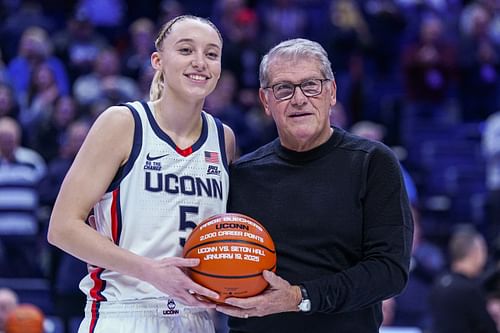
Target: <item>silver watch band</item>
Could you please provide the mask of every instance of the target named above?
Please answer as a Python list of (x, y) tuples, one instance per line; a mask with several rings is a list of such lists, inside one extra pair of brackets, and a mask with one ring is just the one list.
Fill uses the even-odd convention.
[(311, 303), (307, 290), (303, 285), (299, 285), (299, 286), (301, 293), (302, 299), (298, 306), (300, 312), (309, 312), (311, 309)]

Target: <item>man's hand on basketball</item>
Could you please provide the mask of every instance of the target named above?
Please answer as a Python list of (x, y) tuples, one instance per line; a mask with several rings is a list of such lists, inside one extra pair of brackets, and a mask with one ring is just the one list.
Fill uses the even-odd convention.
[(205, 299), (203, 297), (217, 298), (218, 294), (194, 282), (188, 277), (184, 271), (188, 267), (196, 267), (199, 263), (199, 259), (188, 259), (177, 257), (172, 257), (159, 260), (154, 260), (151, 266), (151, 270), (145, 273), (146, 277), (145, 280), (153, 285), (159, 290), (174, 298), (178, 299), (186, 305), (213, 308), (216, 304)]
[(259, 317), (276, 313), (298, 311), (297, 305), (300, 301), (301, 297), (300, 292), (297, 287), (290, 285), (290, 283), (270, 271), (264, 271), (263, 276), (269, 283), (269, 287), (262, 293), (256, 296), (245, 298), (227, 298), (224, 304), (217, 304), (216, 310), (231, 316), (245, 318), (255, 316)]

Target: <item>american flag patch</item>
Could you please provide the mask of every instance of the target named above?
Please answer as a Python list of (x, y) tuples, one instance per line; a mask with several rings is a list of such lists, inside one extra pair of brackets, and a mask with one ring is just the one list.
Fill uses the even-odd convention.
[(208, 163), (219, 163), (219, 156), (218, 152), (214, 152), (206, 151), (204, 152), (205, 156), (205, 161)]

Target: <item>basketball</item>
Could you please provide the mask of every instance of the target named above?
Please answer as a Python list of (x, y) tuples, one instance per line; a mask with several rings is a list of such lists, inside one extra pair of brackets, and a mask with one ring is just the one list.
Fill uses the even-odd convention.
[(5, 328), (5, 333), (44, 333), (43, 321), (44, 323), (44, 316), (41, 310), (37, 307), (33, 305), (29, 304), (21, 304), (8, 314), (6, 321)]
[(231, 213), (225, 213), (213, 216), (201, 222), (192, 232), (184, 245), (183, 256), (187, 258), (200, 258), (200, 265), (188, 268), (188, 272), (193, 281), (219, 293), (220, 297), (216, 302), (223, 302), (226, 297), (245, 297), (254, 296), (262, 292), (269, 285), (262, 275), (263, 270), (276, 271), (276, 253), (274, 244), (270, 235), (264, 227), (257, 221), (243, 214)]

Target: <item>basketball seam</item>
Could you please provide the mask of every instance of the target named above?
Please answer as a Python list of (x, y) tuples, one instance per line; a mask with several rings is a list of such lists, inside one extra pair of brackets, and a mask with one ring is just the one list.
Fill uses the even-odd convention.
[[(241, 279), (254, 277), (258, 276), (262, 274), (262, 272), (257, 273), (248, 275), (238, 275), (234, 276), (230, 275), (220, 275), (207, 273), (199, 271), (193, 268), (188, 269), (198, 274), (215, 278), (232, 279)], [(271, 268), (270, 268), (266, 270), (273, 271), (275, 267), (275, 265), (274, 264)]]

